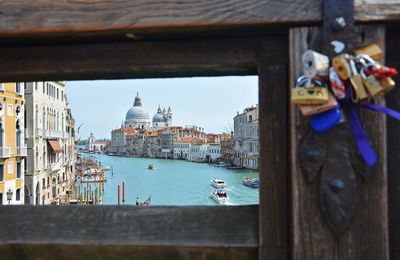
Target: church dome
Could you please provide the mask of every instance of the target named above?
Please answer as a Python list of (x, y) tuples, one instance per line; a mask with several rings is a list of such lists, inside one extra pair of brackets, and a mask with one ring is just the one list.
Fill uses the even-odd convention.
[(159, 107), (157, 112), (153, 117), (153, 123), (166, 123), (167, 121), (167, 117), (161, 112), (161, 108)]
[(143, 110), (140, 98), (138, 94), (137, 93), (133, 107), (131, 107), (128, 111), (126, 115), (126, 120), (125, 122), (130, 124), (145, 123), (149, 123), (150, 121), (148, 114)]

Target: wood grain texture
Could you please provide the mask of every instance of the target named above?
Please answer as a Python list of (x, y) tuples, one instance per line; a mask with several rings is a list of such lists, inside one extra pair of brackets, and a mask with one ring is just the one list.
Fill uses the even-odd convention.
[(287, 50), (285, 46), (288, 37), (282, 36), (271, 36), (269, 37), (239, 38), (168, 41), (116, 43), (77, 44), (64, 45), (0, 47), (0, 56), (3, 60), (0, 64), (0, 82), (15, 81), (56, 80), (91, 79), (132, 78), (159, 77), (196, 76), (241, 75), (257, 74), (257, 67), (261, 59), (270, 64), (287, 63)]
[[(399, 174), (400, 162), (400, 144), (399, 140), (400, 126), (400, 121), (387, 117), (387, 155), (388, 179), (389, 201), (389, 224), (390, 246), (390, 259), (400, 259), (400, 198), (400, 178)], [(386, 56), (387, 64), (400, 70), (400, 56), (398, 52), (398, 47), (400, 36), (400, 32), (397, 27), (397, 30), (387, 31), (387, 51)], [(386, 102), (387, 106), (397, 111), (400, 111), (400, 91), (398, 87), (400, 82), (400, 77), (398, 76), (394, 79), (397, 84), (397, 88), (390, 92), (386, 97)]]
[(181, 260), (185, 259), (202, 260), (217, 260), (221, 259), (226, 260), (236, 259), (241, 260), (253, 260), (257, 259), (258, 252), (256, 247), (195, 247), (173, 246), (143, 246), (121, 245), (50, 245), (14, 244), (12, 245), (0, 245), (0, 254), (2, 260), (22, 260), (26, 259), (41, 260), (67, 259), (82, 260), (98, 259), (111, 260), (129, 260), (127, 259), (144, 260), (148, 259), (151, 260)]
[(222, 207), (211, 206), (185, 207), (165, 207), (157, 206), (146, 208), (139, 208), (131, 206), (103, 206), (99, 207), (83, 206), (6, 206), (0, 207), (0, 223), (8, 223), (0, 226), (0, 245), (29, 244), (52, 245), (120, 245), (184, 246), (227, 247), (258, 247), (258, 206), (248, 206)]
[(396, 0), (355, 0), (354, 11), (355, 19), (359, 22), (363, 22), (367, 23), (380, 21), (381, 22), (391, 22), (400, 21), (400, 1)]
[(260, 244), (259, 259), (287, 259), (288, 251), (288, 229), (287, 225), (289, 212), (288, 211), (287, 189), (288, 175), (288, 129), (287, 72), (286, 66), (268, 66), (260, 65), (259, 72), (260, 136), (260, 179)]
[[(386, 131), (385, 118), (380, 114), (367, 111), (362, 113), (361, 119), (375, 150), (379, 157), (379, 163), (374, 167), (371, 181), (367, 184), (357, 175), (357, 180), (360, 186), (358, 207), (348, 230), (338, 240), (323, 220), (319, 206), (319, 180), (309, 186), (303, 176), (297, 161), (297, 146), (299, 139), (308, 131), (307, 120), (300, 115), (297, 108), (291, 107), (291, 122), (295, 124), (291, 125), (291, 148), (292, 166), (291, 179), (292, 191), (291, 202), (293, 215), (291, 223), (292, 237), (292, 259), (333, 259), (337, 260), (346, 259), (388, 259), (388, 231), (387, 198), (386, 145)], [(290, 30), (291, 88), (296, 78), (302, 73), (301, 54), (309, 48), (319, 51), (322, 46), (320, 39), (321, 35), (318, 28), (296, 28)], [(357, 42), (361, 43), (377, 42), (380, 46), (384, 46), (383, 40), (385, 35), (383, 26), (367, 26), (355, 28), (359, 37)]]
[(227, 28), (231, 27), (289, 23), (293, 24), (300, 23), (317, 23), (320, 19), (320, 0), (295, 0), (291, 1), (269, 0), (249, 0), (245, 1), (237, 0), (187, 0), (183, 1), (171, 0), (158, 1), (154, 0), (79, 0), (63, 1), (41, 0), (32, 1), (26, 0), (17, 1), (5, 0), (0, 2), (0, 37), (13, 37), (18, 36), (55, 34), (62, 35), (71, 35), (82, 32), (91, 33), (108, 33), (114, 31), (138, 33), (149, 31), (182, 30), (187, 30), (199, 28), (213, 28), (220, 27)]

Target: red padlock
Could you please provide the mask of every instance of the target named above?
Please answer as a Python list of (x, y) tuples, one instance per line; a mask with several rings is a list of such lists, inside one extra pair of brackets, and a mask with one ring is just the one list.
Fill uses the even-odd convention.
[(381, 67), (375, 66), (367, 69), (366, 72), (367, 76), (372, 75), (373, 75), (377, 78), (380, 79), (388, 77), (392, 78), (398, 75), (398, 72), (396, 68), (390, 67)]

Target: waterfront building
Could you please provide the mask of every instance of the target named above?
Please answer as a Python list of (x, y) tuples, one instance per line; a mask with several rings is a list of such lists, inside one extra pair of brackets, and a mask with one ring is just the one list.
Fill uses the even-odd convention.
[[(25, 95), (26, 105), (26, 126), (29, 130), (27, 139), (28, 151), (27, 169), (25, 175), (26, 189), (29, 195), (25, 200), (31, 204), (37, 205), (42, 204), (49, 204), (53, 202), (60, 196), (64, 195), (71, 182), (71, 161), (66, 158), (73, 156), (75, 152), (71, 146), (74, 138), (73, 130), (69, 129), (67, 133), (67, 115), (69, 114), (68, 124), (70, 128), (73, 121), (70, 110), (68, 113), (66, 93), (66, 81), (42, 81), (40, 82), (30, 82), (26, 83)], [(71, 149), (66, 149), (68, 145)]]
[(170, 159), (174, 158), (174, 135), (172, 131), (168, 128), (160, 130), (159, 129), (159, 134), (160, 146), (161, 152), (160, 157), (168, 159)]
[(120, 127), (122, 128), (112, 130), (111, 137), (111, 152), (112, 154), (120, 156), (124, 156), (128, 155), (127, 150), (128, 152), (127, 145), (127, 135), (135, 134), (139, 132), (135, 128), (127, 127)]
[(230, 164), (231, 164), (233, 160), (234, 150), (234, 146), (235, 142), (233, 136), (233, 132), (232, 132), (229, 134), (226, 133), (222, 135), (220, 143), (221, 145), (221, 158), (225, 163)]
[(148, 115), (149, 114), (144, 111), (142, 107), (142, 103), (138, 92), (135, 98), (133, 106), (130, 108), (126, 114), (124, 125), (125, 128), (129, 128), (148, 129), (150, 126), (150, 120)]
[(75, 121), (72, 115), (72, 112), (70, 108), (67, 108), (66, 119), (66, 132), (67, 138), (66, 142), (65, 165), (65, 172), (66, 176), (62, 179), (66, 184), (67, 187), (72, 190), (73, 180), (75, 180), (75, 165), (77, 158), (77, 154), (75, 144)]
[(190, 159), (191, 149), (194, 144), (202, 144), (202, 140), (197, 138), (190, 137), (186, 137), (186, 138), (179, 139), (175, 141), (174, 146), (174, 158), (177, 159), (183, 159), (188, 160)]
[[(18, 83), (0, 83), (0, 162), (0, 204), (24, 204), (24, 199), (26, 190), (24, 188), (24, 176), (23, 172), (26, 163), (25, 159), (27, 155), (27, 150), (24, 135), (25, 137), (25, 124), (24, 93), (24, 83), (16, 82)], [(11, 195), (10, 200), (8, 200), (7, 193)]]
[(88, 150), (90, 152), (104, 152), (106, 151), (107, 141), (105, 140), (99, 141), (101, 140), (96, 140), (96, 139), (93, 134), (94, 133), (91, 133), (88, 139), (87, 145), (86, 146), (86, 150)]
[(235, 143), (234, 148), (234, 165), (251, 169), (258, 169), (259, 157), (259, 128), (258, 105), (255, 107), (251, 107), (244, 109), (243, 113), (238, 113), (234, 118), (234, 139)]

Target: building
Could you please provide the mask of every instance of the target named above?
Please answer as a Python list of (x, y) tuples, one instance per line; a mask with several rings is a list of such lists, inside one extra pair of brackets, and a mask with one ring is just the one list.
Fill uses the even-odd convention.
[(175, 141), (174, 146), (174, 158), (177, 159), (181, 159), (190, 160), (191, 150), (192, 147), (196, 144), (202, 144), (202, 140), (197, 138), (190, 137), (186, 137), (186, 138), (179, 139)]
[(24, 127), (25, 123), (24, 94), (24, 84), (19, 82), (15, 83), (0, 83), (0, 163), (0, 204), (24, 204), (24, 199), (26, 191), (24, 188), (24, 176), (23, 172), (25, 168), (27, 152), (25, 141), (25, 131)]
[(30, 196), (25, 199), (31, 204), (38, 205), (53, 203), (59, 195), (64, 195), (73, 180), (71, 167), (74, 162), (75, 152), (73, 143), (74, 139), (73, 127), (74, 123), (71, 112), (67, 107), (66, 88), (66, 81), (42, 81), (40, 82), (30, 82), (26, 83), (25, 95), (26, 105), (26, 126), (29, 130), (27, 139), (28, 151), (27, 169), (25, 175), (26, 188)]
[(221, 141), (220, 140), (221, 148), (221, 158), (225, 163), (230, 164), (232, 163), (233, 159), (234, 152), (234, 148), (235, 142), (233, 136), (233, 132), (229, 133), (231, 134), (222, 134)]
[(107, 143), (109, 143), (105, 140), (101, 141), (97, 140), (96, 139), (93, 134), (94, 133), (91, 133), (88, 139), (87, 145), (86, 146), (86, 150), (88, 150), (90, 152), (104, 152), (106, 151)]
[(142, 103), (138, 93), (137, 92), (137, 96), (135, 98), (133, 106), (130, 108), (126, 114), (124, 125), (125, 128), (129, 128), (148, 129), (150, 126), (150, 120), (148, 114), (144, 111), (142, 107)]
[(111, 154), (121, 156), (126, 156), (128, 155), (127, 150), (127, 136), (129, 135), (138, 134), (138, 131), (134, 128), (127, 127), (127, 128), (124, 127), (112, 130), (111, 137)]
[(159, 105), (157, 112), (153, 117), (152, 121), (153, 129), (157, 129), (156, 130), (167, 127), (172, 126), (172, 111), (170, 106), (166, 112), (165, 107), (162, 111), (160, 106)]
[(234, 119), (234, 159), (233, 161), (234, 165), (251, 169), (258, 169), (259, 161), (259, 128), (258, 105), (255, 107), (251, 107), (244, 109), (244, 112), (240, 114), (238, 112)]

